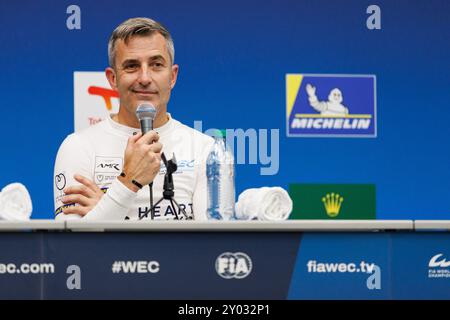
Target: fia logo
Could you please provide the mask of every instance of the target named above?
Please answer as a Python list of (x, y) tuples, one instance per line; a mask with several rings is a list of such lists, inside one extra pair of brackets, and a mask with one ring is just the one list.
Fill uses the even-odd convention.
[(247, 254), (240, 252), (233, 253), (229, 252), (225, 252), (219, 256), (216, 260), (215, 266), (217, 272), (222, 278), (227, 279), (242, 279), (246, 277), (251, 273), (252, 267), (252, 262), (250, 258)]

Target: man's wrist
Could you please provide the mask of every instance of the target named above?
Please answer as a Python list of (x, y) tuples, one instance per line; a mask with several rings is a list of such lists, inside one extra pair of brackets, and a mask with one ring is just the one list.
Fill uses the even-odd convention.
[(136, 193), (140, 190), (138, 187), (131, 182), (131, 179), (129, 179), (125, 176), (127, 175), (120, 175), (119, 177), (118, 175), (118, 180), (125, 186), (130, 190)]

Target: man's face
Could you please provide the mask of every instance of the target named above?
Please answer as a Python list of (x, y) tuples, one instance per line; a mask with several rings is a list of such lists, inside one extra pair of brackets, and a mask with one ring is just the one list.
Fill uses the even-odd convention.
[(167, 48), (165, 39), (160, 33), (155, 33), (151, 35), (141, 36), (137, 35), (130, 38), (127, 44), (121, 39), (116, 42), (116, 53), (114, 69), (110, 68), (106, 68), (106, 74), (110, 84), (113, 89), (119, 91), (120, 103), (120, 109), (124, 108), (130, 113), (134, 114), (139, 104), (143, 102), (149, 102), (153, 104), (159, 113), (167, 111), (167, 104), (170, 98), (170, 93), (176, 82), (178, 71), (178, 65), (171, 65), (171, 60)]

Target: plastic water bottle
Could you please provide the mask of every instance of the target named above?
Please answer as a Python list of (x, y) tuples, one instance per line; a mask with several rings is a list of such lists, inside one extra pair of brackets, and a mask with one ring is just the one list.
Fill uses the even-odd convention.
[(206, 168), (207, 186), (207, 197), (208, 195), (207, 210), (208, 218), (212, 220), (230, 220), (234, 219), (235, 198), (234, 173), (234, 159), (232, 153), (226, 145), (225, 140), (225, 130), (216, 132), (214, 136), (214, 143), (207, 158)]

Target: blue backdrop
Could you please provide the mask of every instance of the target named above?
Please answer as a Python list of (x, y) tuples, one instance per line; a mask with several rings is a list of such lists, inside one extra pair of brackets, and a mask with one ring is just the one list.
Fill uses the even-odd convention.
[[(74, 130), (73, 109), (73, 71), (102, 71), (107, 65), (107, 41), (112, 30), (125, 19), (136, 16), (149, 16), (161, 22), (172, 32), (176, 49), (176, 61), (180, 66), (180, 75), (169, 106), (174, 117), (193, 127), (194, 120), (202, 120), (204, 128), (280, 129), (280, 165), (278, 175), (260, 176), (260, 165), (238, 165), (236, 171), (237, 194), (250, 187), (277, 185), (287, 188), (289, 183), (375, 183), (377, 192), (377, 219), (448, 219), (450, 215), (450, 202), (445, 200), (450, 193), (450, 151), (448, 146), (450, 111), (450, 23), (449, 18), (450, 2), (446, 0), (420, 1), (397, 0), (393, 1), (338, 0), (332, 1), (281, 0), (175, 1), (72, 1), (23, 1), (1, 1), (0, 6), (0, 79), (2, 115), (0, 129), (1, 137), (0, 186), (17, 181), (26, 185), (32, 197), (34, 218), (53, 218), (52, 186), (54, 161), (58, 147), (64, 138)], [(286, 73), (373, 74), (377, 76), (377, 138), (359, 139), (329, 138), (286, 138), (286, 100), (285, 77)], [(381, 30), (370, 30), (366, 27), (367, 7), (376, 3), (381, 9)], [(81, 10), (81, 30), (69, 30), (66, 26), (67, 6), (77, 4)]]

